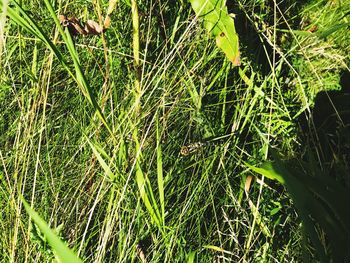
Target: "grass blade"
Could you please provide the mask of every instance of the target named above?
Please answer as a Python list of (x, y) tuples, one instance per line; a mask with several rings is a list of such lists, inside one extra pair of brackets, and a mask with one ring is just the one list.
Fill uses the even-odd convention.
[(195, 260), (196, 252), (196, 251), (191, 251), (188, 256), (188, 263), (194, 263), (195, 261), (193, 260)]
[(86, 137), (86, 139), (96, 157), (106, 174), (108, 178), (112, 181), (116, 178), (115, 174), (112, 172), (110, 168), (104, 160), (101, 155), (98, 147), (93, 143)]
[(46, 237), (48, 242), (53, 249), (60, 262), (65, 263), (78, 263), (82, 262), (74, 253), (71, 249), (69, 249), (55, 233), (51, 230), (47, 224), (30, 206), (25, 200), (22, 196), (21, 199), (27, 212), (35, 223)]
[(148, 183), (142, 170), (139, 163), (137, 161), (136, 166), (136, 180), (140, 196), (145, 205), (145, 206), (149, 213), (153, 221), (157, 226), (161, 228), (161, 222), (159, 216), (159, 212), (157, 213), (155, 209), (153, 207), (150, 201), (149, 197), (147, 193), (147, 190), (151, 190), (152, 189), (147, 189), (148, 187), (149, 183)]
[(52, 6), (48, 0), (44, 0), (46, 6), (55, 22), (56, 26), (58, 27), (60, 32), (63, 39), (66, 44), (73, 61), (76, 74), (76, 81), (84, 95), (88, 100), (95, 110), (97, 115), (109, 132), (114, 140), (117, 140), (114, 136), (113, 132), (106, 120), (106, 119), (93, 94), (91, 88), (88, 83), (80, 65), (78, 55), (75, 48), (74, 43), (68, 31), (64, 32), (60, 25), (60, 23), (55, 12), (54, 11)]
[(161, 143), (161, 137), (159, 129), (159, 120), (157, 116), (157, 122), (156, 120), (157, 128), (157, 178), (159, 195), (161, 210), (162, 222), (164, 226), (165, 220), (165, 212), (164, 187), (163, 168), (162, 154)]

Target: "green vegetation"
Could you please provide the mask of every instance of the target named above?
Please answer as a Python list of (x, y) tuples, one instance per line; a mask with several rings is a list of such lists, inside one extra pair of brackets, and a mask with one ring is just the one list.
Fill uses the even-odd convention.
[[(234, 1), (204, 1), (204, 8), (200, 9), (201, 1), (139, 1), (133, 0), (111, 1), (23, 1), (1, 0), (0, 25), (0, 201), (0, 262), (49, 262), (56, 259), (62, 262), (244, 262), (349, 262), (350, 227), (349, 223), (350, 155), (350, 74), (349, 65), (350, 43), (349, 24), (350, 2), (338, 0), (305, 1), (287, 0), (276, 5), (271, 1), (238, 0)], [(96, 21), (102, 28), (89, 35), (71, 31), (74, 23), (83, 25), (89, 20)], [(64, 26), (58, 15), (67, 17)]]

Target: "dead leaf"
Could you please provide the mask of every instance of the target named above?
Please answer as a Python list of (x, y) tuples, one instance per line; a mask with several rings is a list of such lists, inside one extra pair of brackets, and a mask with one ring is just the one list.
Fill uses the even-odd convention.
[(85, 30), (87, 34), (92, 35), (96, 35), (101, 34), (104, 30), (104, 28), (96, 22), (92, 20), (87, 20), (86, 24), (85, 25)]
[(69, 21), (68, 29), (71, 31), (73, 31), (73, 35), (86, 35), (87, 33), (83, 27), (81, 25), (79, 21), (79, 20), (74, 17), (68, 19)]
[(140, 243), (136, 245), (137, 254), (140, 258), (142, 263), (148, 263), (148, 260), (147, 262), (145, 251), (141, 244)]
[(109, 15), (107, 15), (104, 21), (104, 29), (105, 29), (109, 28), (111, 23), (111, 19)]
[(233, 60), (230, 61), (232, 62), (234, 66), (240, 66), (241, 62), (240, 59), (240, 55), (239, 50), (237, 56), (234, 57)]
[(68, 18), (64, 15), (59, 15), (59, 20), (62, 26), (68, 28), (68, 29), (72, 36), (79, 35), (86, 35), (87, 33), (80, 23), (79, 20), (74, 17), (70, 17)]
[(78, 19), (74, 17), (70, 17), (68, 18), (64, 15), (59, 15), (58, 19), (59, 19), (61, 25), (64, 27), (68, 28), (69, 32), (74, 36), (81, 35), (98, 35), (105, 31), (110, 25), (110, 20), (109, 16), (107, 16), (104, 22), (105, 26), (103, 27), (93, 20), (87, 20), (84, 27), (82, 25)]
[(249, 175), (246, 177), (245, 186), (245, 191), (248, 195), (248, 193), (251, 187), (252, 179), (253, 181), (253, 176)]
[(58, 19), (59, 19), (60, 24), (63, 24), (67, 19), (65, 15), (59, 15)]
[(317, 25), (313, 25), (310, 29), (307, 30), (307, 32), (313, 33), (317, 31), (318, 29)]

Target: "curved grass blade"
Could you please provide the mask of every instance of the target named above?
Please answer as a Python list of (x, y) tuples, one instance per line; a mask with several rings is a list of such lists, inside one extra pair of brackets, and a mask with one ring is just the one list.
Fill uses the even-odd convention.
[(191, 251), (188, 255), (188, 261), (186, 262), (190, 263), (194, 263), (195, 261), (196, 251)]
[(136, 180), (141, 199), (144, 203), (145, 206), (148, 211), (153, 222), (158, 226), (161, 231), (162, 229), (161, 217), (159, 211), (159, 210), (156, 203), (154, 201), (153, 192), (148, 179), (143, 172), (140, 165), (138, 161), (136, 163)]
[(64, 32), (60, 25), (59, 19), (54, 11), (52, 6), (48, 0), (44, 0), (46, 6), (55, 22), (55, 23), (59, 30), (63, 39), (66, 44), (70, 54), (73, 60), (74, 66), (76, 73), (76, 78), (77, 82), (83, 93), (95, 110), (97, 115), (109, 132), (114, 140), (117, 140), (114, 136), (113, 132), (96, 100), (92, 93), (91, 87), (89, 86), (85, 76), (82, 70), (79, 60), (78, 55), (75, 48), (74, 43), (68, 31)]
[(105, 155), (102, 148), (101, 148), (96, 144), (90, 141), (88, 137), (86, 135), (85, 137), (86, 139), (93, 152), (97, 159), (104, 171), (108, 179), (113, 182), (115, 180), (116, 176), (112, 171), (110, 167), (105, 161), (102, 156), (103, 153)]

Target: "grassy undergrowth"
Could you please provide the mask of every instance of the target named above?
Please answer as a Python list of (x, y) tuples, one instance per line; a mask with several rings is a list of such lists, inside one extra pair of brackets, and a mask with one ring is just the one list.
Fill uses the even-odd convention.
[[(285, 159), (304, 160), (308, 148), (313, 153), (317, 167), (335, 177), (349, 187), (348, 167), (349, 159), (348, 103), (350, 41), (348, 32), (350, 4), (345, 1), (306, 1), (288, 0), (276, 5), (271, 1), (253, 1), (249, 0), (227, 1), (228, 11), (235, 14), (236, 30), (240, 39), (241, 66), (235, 68), (217, 48), (213, 39), (202, 27), (187, 1), (138, 1), (139, 35), (139, 60), (134, 56), (133, 23), (132, 1), (118, 1), (110, 16), (112, 25), (102, 34), (91, 36), (76, 36), (71, 39), (59, 27), (57, 18), (59, 14), (76, 17), (83, 22), (92, 19), (101, 23), (114, 1), (55, 1), (51, 14), (46, 1), (8, 1), (8, 13), (2, 13), (0, 36), (1, 65), (0, 72), (0, 199), (1, 204), (0, 237), (0, 259), (4, 262), (46, 262), (55, 259), (55, 252), (25, 211), (21, 195), (67, 245), (85, 262), (202, 262), (300, 262), (307, 258), (317, 262), (318, 253), (303, 231), (303, 225), (292, 200), (282, 185), (254, 173), (248, 164), (258, 166), (271, 158), (270, 149), (274, 148)], [(318, 228), (327, 256), (329, 249), (326, 235)], [(184, 147), (191, 150), (189, 154), (181, 154)], [(22, 17), (29, 25), (20, 24)], [(7, 1), (2, 1), (2, 7), (7, 6)]]

